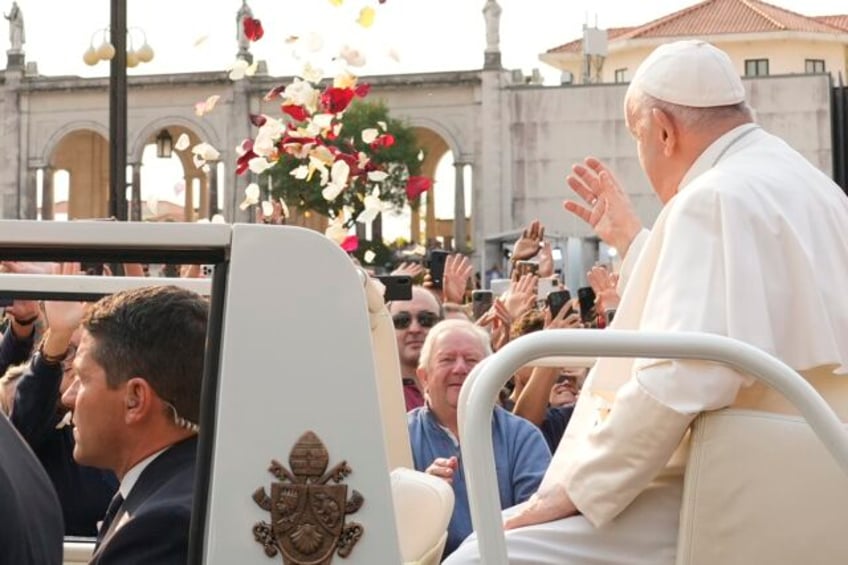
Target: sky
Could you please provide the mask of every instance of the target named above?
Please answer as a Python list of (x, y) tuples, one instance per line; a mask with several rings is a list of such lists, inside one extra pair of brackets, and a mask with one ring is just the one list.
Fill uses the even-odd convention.
[[(300, 72), (304, 60), (296, 58), (302, 50), (290, 38), (320, 38), (324, 48), (311, 58), (331, 76), (336, 73), (330, 60), (345, 44), (363, 52), (367, 64), (356, 71), (359, 75), (481, 69), (485, 41), (484, 0), (386, 0), (383, 5), (374, 0), (343, 0), (339, 8), (329, 0), (248, 0), (254, 16), (262, 21), (266, 35), (251, 48), (257, 59), (266, 61), (271, 75), (290, 75)], [(236, 14), (243, 0), (126, 0), (131, 41), (139, 48), (145, 37), (155, 53), (153, 61), (128, 70), (129, 75), (224, 70), (236, 59)], [(502, 9), (500, 39), (503, 67), (521, 70), (528, 74), (535, 68), (541, 69), (546, 84), (558, 84), (560, 72), (537, 60), (540, 53), (581, 36), (584, 23), (602, 28), (638, 25), (696, 3), (688, 0), (653, 0), (646, 2), (627, 0), (499, 0)], [(84, 64), (81, 56), (90, 45), (97, 47), (103, 40), (103, 30), (110, 21), (110, 0), (17, 0), (24, 17), (26, 40), (24, 47), (28, 61), (35, 61), (42, 75), (108, 76), (110, 66), (104, 62), (92, 67)], [(807, 15), (848, 13), (848, 0), (773, 0), (774, 4)], [(376, 14), (373, 26), (366, 30), (354, 22), (363, 6), (375, 6)], [(0, 45), (8, 46), (8, 25), (0, 21)], [(443, 190), (444, 203), (436, 202), (437, 208), (452, 207), (452, 196)], [(11, 0), (0, 0), (0, 8), (7, 14), (12, 4)], [(452, 178), (451, 162), (442, 167), (447, 178)], [(161, 182), (159, 186), (173, 186), (175, 182)]]

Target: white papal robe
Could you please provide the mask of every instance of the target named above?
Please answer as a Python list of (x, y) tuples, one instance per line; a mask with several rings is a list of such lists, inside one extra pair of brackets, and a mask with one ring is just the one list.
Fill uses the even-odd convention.
[[(845, 295), (848, 284), (848, 199), (835, 183), (784, 142), (751, 123), (726, 132), (702, 153), (682, 180), (678, 193), (663, 208), (651, 232), (643, 231), (632, 244), (622, 267), (622, 299), (612, 327), (656, 331), (701, 331), (737, 338), (772, 354), (799, 371), (824, 367), (826, 373), (848, 374), (848, 312)], [(724, 366), (710, 362), (601, 358), (588, 377), (574, 415), (540, 488), (564, 488), (582, 515), (506, 533), (511, 563), (601, 564), (674, 563), (685, 449), (682, 439), (697, 413), (732, 405), (744, 396), (746, 407), (767, 406), (773, 394), (745, 394), (753, 379)], [(480, 562), (473, 536), (447, 561), (452, 565)], [(848, 378), (839, 376), (828, 382), (844, 392)]]

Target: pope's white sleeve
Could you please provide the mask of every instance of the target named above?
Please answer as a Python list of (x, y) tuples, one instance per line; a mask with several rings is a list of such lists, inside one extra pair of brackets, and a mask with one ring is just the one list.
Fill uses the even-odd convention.
[(696, 414), (679, 413), (653, 398), (635, 379), (631, 379), (619, 390), (608, 417), (597, 425), (580, 441), (573, 446), (579, 455), (569, 460), (563, 470), (563, 486), (577, 508), (596, 528), (607, 524), (631, 503), (648, 485), (667, 464)]
[(648, 229), (643, 228), (637, 235), (632, 242), (626, 254), (623, 259), (621, 267), (619, 271), (619, 281), (617, 286), (617, 290), (620, 296), (622, 294), (640, 254), (651, 233)]

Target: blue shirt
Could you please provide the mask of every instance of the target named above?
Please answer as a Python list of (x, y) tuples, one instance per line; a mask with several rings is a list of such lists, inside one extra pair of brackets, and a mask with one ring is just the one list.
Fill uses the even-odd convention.
[[(551, 453), (540, 431), (531, 423), (496, 406), (492, 421), (492, 430), (495, 461), (501, 508), (507, 508), (525, 501), (537, 490), (551, 459)], [(450, 554), (473, 530), (460, 449), (448, 431), (441, 427), (427, 405), (408, 412), (408, 424), (415, 469), (424, 472), (436, 458), (458, 457), (459, 465), (453, 479), (455, 506), (449, 525), (444, 557)]]

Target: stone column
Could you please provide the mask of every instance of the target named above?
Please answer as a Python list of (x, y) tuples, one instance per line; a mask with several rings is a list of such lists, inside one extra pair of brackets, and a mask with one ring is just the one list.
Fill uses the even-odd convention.
[(141, 163), (131, 163), (132, 176), (130, 210), (130, 221), (140, 221), (143, 219), (141, 198)]
[(194, 216), (193, 201), (194, 189), (195, 191), (194, 182), (195, 176), (185, 176), (185, 190), (184, 194), (185, 198), (184, 205), (184, 221), (189, 222), (193, 222), (195, 218)]
[(454, 239), (454, 249), (459, 252), (465, 252), (467, 245), (466, 222), (465, 199), (464, 177), (465, 163), (459, 162), (455, 162), (455, 192), (453, 237)]
[(421, 225), (420, 204), (420, 200), (410, 202), (411, 213), (410, 218), (410, 242), (414, 244), (420, 243)]
[(26, 219), (35, 219), (37, 216), (37, 167), (28, 167), (26, 171), (24, 193), (21, 202), (21, 218)]
[(219, 187), (217, 170), (218, 162), (209, 162), (208, 165), (209, 168), (207, 173), (208, 189), (208, 218), (211, 219), (215, 215), (219, 213), (218, 202), (218, 195)]
[(434, 196), (434, 192), (436, 188), (435, 185), (427, 192), (426, 211), (426, 220), (425, 243), (427, 246), (431, 245), (435, 242), (436, 234), (435, 201)]
[(199, 200), (197, 214), (197, 218), (209, 218), (209, 186), (210, 186), (208, 173), (200, 176)]
[(54, 169), (49, 166), (43, 168), (42, 194), (41, 215), (41, 220), (54, 220), (54, 192), (53, 177), (55, 173)]

